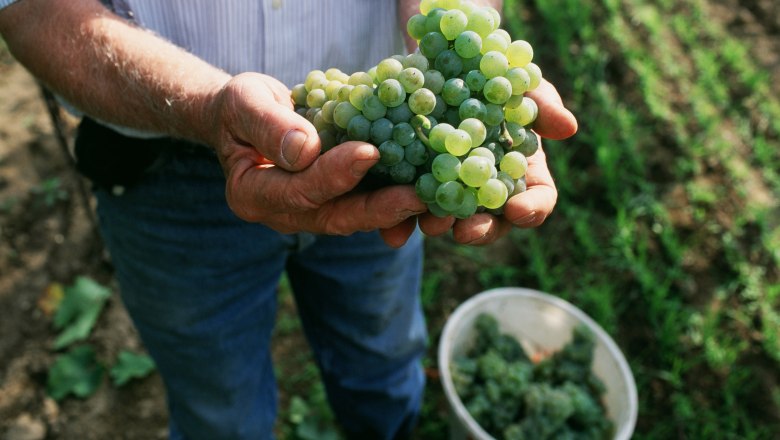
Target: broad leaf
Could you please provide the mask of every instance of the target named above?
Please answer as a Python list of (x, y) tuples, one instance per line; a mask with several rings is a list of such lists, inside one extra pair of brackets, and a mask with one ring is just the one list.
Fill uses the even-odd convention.
[(142, 378), (150, 374), (155, 368), (154, 362), (148, 355), (138, 354), (124, 350), (118, 354), (117, 361), (111, 369), (110, 374), (113, 380), (114, 386), (121, 386), (135, 378)]
[(65, 295), (54, 316), (54, 328), (62, 331), (53, 344), (55, 349), (61, 349), (77, 341), (87, 338), (95, 324), (106, 301), (111, 294), (111, 290), (86, 277), (79, 277), (73, 284), (65, 289)]
[(105, 371), (104, 367), (97, 362), (94, 349), (88, 345), (74, 347), (68, 352), (58, 356), (49, 371), (47, 385), (47, 392), (54, 400), (60, 400), (70, 394), (83, 398), (87, 397), (94, 393), (100, 385)]

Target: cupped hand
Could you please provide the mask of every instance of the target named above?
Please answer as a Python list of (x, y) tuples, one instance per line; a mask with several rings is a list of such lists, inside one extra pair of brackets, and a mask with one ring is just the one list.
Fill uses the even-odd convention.
[(290, 92), (283, 84), (271, 77), (261, 74), (249, 73), (236, 76), (222, 88), (215, 101), (216, 127), (213, 142), (226, 177), (226, 195), (228, 204), (237, 216), (247, 221), (261, 223), (281, 233), (309, 232), (325, 234), (346, 235), (359, 231), (385, 230), (384, 237), (393, 247), (403, 244), (411, 233), (406, 220), (425, 211), (426, 207), (416, 196), (412, 186), (392, 186), (369, 192), (352, 191), (368, 171), (379, 159), (379, 152), (374, 146), (361, 142), (346, 142), (320, 155), (320, 141), (314, 127), (304, 118), (295, 112), (290, 97)]
[[(529, 228), (541, 225), (553, 210), (557, 200), (557, 189), (547, 166), (546, 157), (541, 145), (537, 152), (528, 158), (528, 168), (526, 172), (527, 190), (510, 198), (504, 207), (504, 216), (497, 216), (485, 213), (476, 214), (466, 219), (458, 220), (451, 216), (439, 218), (427, 213), (419, 216), (419, 224), (422, 231), (428, 235), (440, 235), (452, 229), (454, 238), (458, 243), (477, 245), (489, 244), (506, 235), (514, 227)], [(539, 111), (533, 129), (537, 136), (557, 140), (572, 136), (577, 130), (577, 122), (572, 113), (563, 106), (561, 98), (553, 85), (543, 79), (539, 87), (526, 95), (536, 100)]]

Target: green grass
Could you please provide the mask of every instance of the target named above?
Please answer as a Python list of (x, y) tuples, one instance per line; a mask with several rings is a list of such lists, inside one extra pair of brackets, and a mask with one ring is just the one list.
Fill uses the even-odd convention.
[[(639, 388), (640, 407), (635, 439), (771, 439), (780, 429), (780, 212), (780, 99), (772, 91), (769, 73), (754, 61), (749, 46), (726, 30), (704, 0), (506, 0), (504, 27), (516, 38), (528, 39), (535, 48), (536, 60), (580, 121), (580, 132), (570, 140), (544, 143), (549, 163), (560, 193), (555, 212), (540, 229), (515, 231), (500, 243), (482, 248), (459, 247), (446, 238), (429, 239), (422, 297), (429, 322), (432, 349), (425, 365), (435, 370), (435, 347), (446, 316), (470, 295), (495, 286), (526, 286), (558, 295), (583, 308), (613, 336), (629, 361)], [(435, 378), (431, 378), (417, 438), (446, 439), (447, 407)]]

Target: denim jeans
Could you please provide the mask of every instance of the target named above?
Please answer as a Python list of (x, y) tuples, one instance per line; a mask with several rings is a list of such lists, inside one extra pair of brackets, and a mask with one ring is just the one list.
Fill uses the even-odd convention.
[(418, 295), (422, 266), (422, 237), (417, 231), (402, 249), (387, 248), (377, 233), (358, 233), (345, 237), (302, 234), (282, 235), (261, 225), (242, 222), (227, 208), (224, 196), (224, 177), (214, 154), (201, 147), (173, 154), (120, 195), (100, 188), (96, 192), (101, 229), (115, 267), (122, 298), (145, 345), (156, 362), (167, 391), (172, 439), (270, 439), (276, 415), (277, 394), (271, 356), (271, 336), (276, 313), (278, 280), (285, 270), (290, 280), (305, 333), (312, 348), (334, 413), (350, 438), (404, 438), (410, 432), (420, 408), (424, 381), (421, 363), (427, 337)]

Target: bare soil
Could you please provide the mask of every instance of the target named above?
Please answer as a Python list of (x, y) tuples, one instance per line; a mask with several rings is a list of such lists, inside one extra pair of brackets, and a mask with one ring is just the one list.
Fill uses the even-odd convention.
[[(38, 86), (29, 74), (0, 48), (0, 440), (80, 439), (161, 439), (167, 436), (167, 415), (161, 381), (157, 373), (117, 389), (106, 379), (96, 394), (87, 399), (68, 398), (58, 403), (46, 395), (47, 371), (57, 353), (51, 347), (55, 335), (51, 318), (39, 304), (39, 300), (53, 284), (69, 285), (78, 276), (89, 276), (116, 290), (110, 265), (96, 230), (92, 214), (92, 200), (82, 192), (84, 182), (72, 169), (68, 156), (57, 141)], [(724, 24), (741, 38), (749, 40), (754, 55), (780, 85), (780, 4), (774, 0), (720, 0), (712, 2)], [(115, 294), (109, 301), (89, 342), (96, 346), (100, 362), (111, 364), (121, 349), (144, 350), (124, 309)], [(66, 135), (70, 136), (74, 121), (65, 119)], [(53, 190), (42, 190), (47, 182)]]

